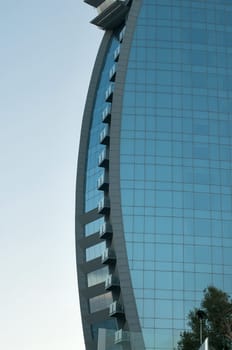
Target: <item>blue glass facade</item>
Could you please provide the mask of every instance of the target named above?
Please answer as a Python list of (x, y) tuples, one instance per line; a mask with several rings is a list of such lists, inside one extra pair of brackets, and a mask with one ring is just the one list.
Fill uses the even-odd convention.
[[(232, 16), (228, 18), (228, 11), (232, 15), (232, 5), (222, 1), (163, 1), (145, 0), (142, 4), (134, 35), (128, 66), (125, 88), (122, 118), (121, 149), (121, 185), (124, 229), (126, 243), (136, 302), (143, 330), (150, 329), (155, 330), (153, 339), (148, 336), (146, 349), (172, 349), (181, 331), (186, 327), (184, 320), (190, 309), (199, 304), (203, 289), (211, 284), (232, 294), (232, 238), (231, 191), (232, 174), (231, 170), (232, 96), (231, 84), (232, 70), (232, 49), (229, 43), (232, 42)], [(165, 333), (165, 341), (160, 340), (161, 332)]]
[[(232, 2), (225, 0), (142, 0), (132, 2), (129, 14), (124, 17), (124, 22), (112, 29), (105, 28), (110, 40), (103, 59), (90, 115), (91, 127), (83, 134), (89, 141), (86, 149), (85, 182), (80, 182), (84, 198), (85, 208), (76, 212), (85, 217), (77, 226), (77, 246), (85, 236), (83, 263), (87, 272), (79, 283), (88, 285), (82, 300), (86, 300), (86, 307), (82, 314), (90, 315), (88, 320), (93, 330), (92, 336), (96, 341), (99, 328), (108, 328), (143, 335), (138, 350), (171, 350), (175, 348), (181, 332), (187, 328), (186, 318), (192, 307), (199, 307), (205, 287), (212, 285), (232, 295), (232, 124)], [(99, 144), (99, 137), (106, 124), (110, 142)], [(105, 107), (111, 105), (112, 110), (109, 122), (103, 120)], [(103, 150), (107, 156), (107, 164), (99, 167), (99, 156)], [(99, 191), (97, 180), (101, 174), (107, 175)], [(102, 203), (99, 211), (98, 203), (101, 198), (110, 201), (106, 209)], [(87, 346), (87, 350), (99, 349), (96, 342)], [(111, 89), (113, 97), (108, 101), (104, 93)], [(114, 278), (117, 283), (108, 289), (107, 283)], [(97, 289), (106, 277), (106, 286)], [(119, 341), (122, 333), (117, 333), (115, 344)], [(97, 262), (102, 251), (103, 257), (101, 263)], [(94, 239), (97, 229), (101, 237)], [(102, 316), (98, 318), (96, 311), (102, 311)], [(111, 348), (106, 346), (105, 350), (115, 349), (116, 344)], [(131, 342), (131, 350), (138, 349)], [(112, 79), (112, 68), (117, 77)], [(110, 320), (108, 311), (103, 315), (106, 308), (110, 309)], [(95, 217), (88, 212), (96, 210)], [(114, 312), (117, 306), (121, 311)], [(124, 35), (123, 41), (119, 33)]]

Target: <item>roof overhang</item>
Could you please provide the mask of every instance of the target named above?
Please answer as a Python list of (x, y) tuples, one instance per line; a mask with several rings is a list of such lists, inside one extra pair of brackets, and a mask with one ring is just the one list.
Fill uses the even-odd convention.
[(99, 0), (85, 0), (85, 2), (97, 8), (98, 14), (91, 22), (92, 23), (105, 30), (111, 30), (117, 27), (124, 21), (125, 17), (128, 12), (129, 8), (128, 3), (130, 2), (127, 0), (103, 0), (105, 1)]
[(94, 7), (98, 7), (99, 5), (105, 1), (106, 0), (84, 0), (84, 2)]

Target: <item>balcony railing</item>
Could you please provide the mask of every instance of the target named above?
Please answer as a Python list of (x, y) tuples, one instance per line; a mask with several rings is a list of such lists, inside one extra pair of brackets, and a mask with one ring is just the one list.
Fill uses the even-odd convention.
[(119, 41), (122, 42), (124, 38), (126, 30), (126, 27), (124, 26), (119, 35)]
[(119, 329), (119, 330), (115, 332), (115, 344), (124, 343), (124, 342), (128, 342), (130, 341), (129, 332), (125, 331), (124, 331), (121, 329)]
[(107, 248), (103, 251), (101, 260), (103, 264), (112, 263), (114, 263), (116, 260), (116, 258), (114, 250), (111, 248)]
[(114, 64), (110, 70), (109, 75), (109, 80), (113, 82), (115, 81), (116, 71), (116, 64)]
[(102, 122), (107, 123), (109, 123), (111, 118), (111, 104), (108, 104), (104, 110), (103, 109), (102, 116)]
[(110, 137), (110, 131), (108, 123), (101, 132), (100, 135), (100, 143), (106, 145), (110, 144), (109, 143)]
[(114, 301), (114, 302), (110, 304), (109, 309), (109, 315), (112, 316), (117, 316), (122, 315), (124, 314), (123, 307), (120, 302), (116, 301)]
[(104, 167), (106, 168), (108, 166), (109, 162), (109, 153), (107, 149), (105, 147), (102, 152), (100, 154), (98, 158), (98, 166), (100, 167)]
[(103, 191), (108, 189), (109, 185), (108, 175), (104, 172), (98, 179), (97, 182), (97, 186), (98, 190), (103, 190)]
[(110, 208), (110, 202), (108, 198), (106, 197), (104, 197), (99, 201), (98, 206), (98, 213), (101, 214), (105, 214), (109, 212)]
[(121, 49), (120, 45), (118, 45), (114, 52), (114, 61), (117, 62), (119, 58), (120, 54), (120, 47)]
[(108, 222), (104, 222), (100, 227), (99, 233), (99, 237), (104, 239), (109, 238), (111, 238), (113, 232), (112, 231), (112, 227), (110, 223)]
[(119, 281), (117, 277), (111, 274), (107, 276), (105, 283), (105, 289), (107, 290), (111, 290), (111, 289), (120, 287)]
[(112, 102), (114, 89), (114, 85), (112, 83), (108, 88), (105, 93), (105, 101), (108, 102)]

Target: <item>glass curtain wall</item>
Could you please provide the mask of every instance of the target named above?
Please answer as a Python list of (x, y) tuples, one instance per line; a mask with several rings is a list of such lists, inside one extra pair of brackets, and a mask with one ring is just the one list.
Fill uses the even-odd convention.
[(209, 285), (213, 285), (232, 295), (232, 213), (231, 209), (232, 159), (232, 7), (231, 1), (215, 0), (202, 1), (162, 0), (143, 0), (131, 48), (124, 92), (120, 151), (121, 191), (124, 231), (134, 293), (147, 350), (170, 350), (175, 346), (181, 331), (186, 328), (186, 316), (192, 308), (199, 305), (203, 289)]

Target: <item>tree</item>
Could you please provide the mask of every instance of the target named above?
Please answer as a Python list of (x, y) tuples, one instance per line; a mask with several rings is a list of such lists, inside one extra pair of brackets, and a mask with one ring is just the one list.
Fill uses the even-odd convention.
[(224, 292), (210, 285), (204, 292), (203, 298), (201, 302), (200, 309), (195, 308), (188, 313), (188, 325), (191, 330), (182, 332), (178, 344), (178, 350), (198, 350), (200, 346), (200, 331), (202, 330), (202, 339), (209, 338), (209, 345), (211, 350), (232, 350), (232, 302), (230, 297)]

